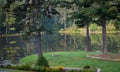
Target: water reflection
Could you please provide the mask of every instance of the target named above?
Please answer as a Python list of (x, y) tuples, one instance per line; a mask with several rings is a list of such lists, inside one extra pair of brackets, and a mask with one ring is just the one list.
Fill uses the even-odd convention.
[[(70, 35), (55, 33), (57, 34), (43, 34), (42, 37), (42, 47), (44, 52), (48, 52), (63, 51), (72, 51), (85, 50), (86, 44), (86, 36), (78, 34)], [(34, 35), (33, 37), (32, 35), (28, 41), (23, 40), (20, 36), (10, 36), (12, 37), (7, 37), (7, 41), (6, 42), (6, 37), (1, 37), (0, 40), (0, 57), (1, 57), (0, 59), (8, 59), (14, 62), (17, 63), (20, 58), (31, 54), (35, 54), (36, 53), (36, 49), (34, 45), (35, 41)], [(118, 53), (120, 54), (120, 34), (107, 34), (107, 48), (109, 52)], [(95, 51), (103, 49), (101, 48), (102, 46), (102, 35), (100, 34), (92, 34), (90, 35), (91, 39), (91, 50)], [(15, 61), (16, 59), (16, 62)]]

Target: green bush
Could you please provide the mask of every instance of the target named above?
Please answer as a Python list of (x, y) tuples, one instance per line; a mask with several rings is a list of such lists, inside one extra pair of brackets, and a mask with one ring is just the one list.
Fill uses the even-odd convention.
[(5, 67), (5, 68), (10, 69), (11, 68), (11, 64), (7, 64)]
[(0, 65), (0, 68), (4, 68), (4, 66), (2, 65)]
[(45, 67), (49, 67), (48, 62), (44, 56), (42, 54), (41, 57), (38, 58), (37, 65), (40, 66)]
[(11, 69), (18, 69), (18, 65), (13, 65), (12, 64)]
[(25, 65), (22, 64), (20, 65), (15, 66), (17, 67), (12, 67), (20, 70), (30, 70), (30, 65), (28, 64), (23, 64)]
[(85, 69), (90, 69), (90, 66), (88, 65), (86, 65), (82, 68)]
[(30, 69), (33, 71), (35, 71), (36, 70), (36, 66), (35, 65), (31, 65)]
[(24, 70), (24, 65), (19, 65), (18, 64), (17, 69), (22, 70)]
[(35, 69), (35, 71), (40, 71), (40, 67), (38, 66), (36, 66)]
[(45, 67), (41, 66), (36, 66), (34, 71), (39, 72), (45, 72)]
[(30, 65), (29, 64), (25, 64), (24, 66), (23, 64), (24, 70), (30, 70)]

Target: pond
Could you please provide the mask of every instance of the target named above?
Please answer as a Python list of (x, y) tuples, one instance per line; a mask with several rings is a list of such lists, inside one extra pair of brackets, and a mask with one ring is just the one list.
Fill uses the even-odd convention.
[[(0, 57), (1, 57), (0, 59), (4, 59), (2, 60), (8, 59), (15, 63), (19, 63), (18, 62), (20, 59), (21, 58), (28, 55), (34, 54), (38, 51), (35, 50), (37, 50), (34, 45), (35, 41), (34, 35), (33, 37), (32, 35), (29, 40), (25, 41), (21, 36), (11, 36), (7, 37), (0, 37)], [(63, 34), (55, 33), (57, 34), (43, 34), (42, 37), (42, 47), (44, 52), (48, 52), (63, 51), (74, 51), (85, 50), (86, 44), (86, 36), (83, 34), (75, 34), (71, 35)], [(112, 34), (107, 34), (107, 47), (108, 51), (114, 53), (119, 53), (120, 55), (120, 33), (116, 33)], [(96, 51), (101, 51), (102, 47), (102, 34), (90, 34), (91, 42), (91, 50)]]

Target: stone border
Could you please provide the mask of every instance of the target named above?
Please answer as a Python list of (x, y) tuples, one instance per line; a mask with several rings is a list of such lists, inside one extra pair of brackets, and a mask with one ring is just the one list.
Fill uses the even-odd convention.
[[(80, 68), (71, 68), (65, 67), (64, 69), (63, 67), (63, 72), (67, 72), (71, 70), (80, 71), (82, 69)], [(94, 72), (102, 72), (102, 69), (100, 68), (96, 68), (96, 71)]]
[[(62, 68), (62, 72), (69, 72), (69, 71), (74, 70), (74, 71), (77, 71), (77, 72), (83, 69), (82, 68), (69, 68), (69, 67), (64, 67), (64, 68)], [(95, 72), (102, 72), (102, 69), (100, 68), (93, 69), (93, 70), (95, 70)], [(50, 67), (50, 68), (55, 68), (55, 67)], [(92, 69), (91, 70), (92, 70)]]
[(93, 56), (87, 55), (88, 58), (91, 58), (104, 60), (116, 61), (120, 61), (119, 59), (115, 59), (105, 58)]

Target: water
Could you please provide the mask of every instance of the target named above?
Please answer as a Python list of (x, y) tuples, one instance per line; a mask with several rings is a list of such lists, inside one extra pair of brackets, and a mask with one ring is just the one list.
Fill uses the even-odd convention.
[[(23, 40), (23, 38), (19, 36), (13, 36), (9, 37), (1, 37), (0, 40), (0, 57), (1, 57), (0, 59), (8, 59), (14, 62), (14, 63), (18, 63), (21, 58), (28, 55), (35, 54), (36, 52), (36, 47), (34, 45), (35, 41), (34, 36), (31, 36), (29, 40), (27, 41)], [(63, 51), (74, 51), (85, 50), (86, 44), (86, 36), (84, 35), (76, 34), (72, 35), (60, 34), (43, 34), (42, 37), (42, 47), (44, 52), (48, 52)], [(120, 34), (107, 34), (107, 48), (109, 52), (117, 53), (120, 54)], [(102, 35), (100, 34), (92, 34), (90, 35), (91, 39), (91, 50), (96, 51), (101, 51), (102, 47)]]
[[(85, 50), (86, 44), (86, 36), (84, 35), (76, 34), (72, 35), (60, 34), (62, 35), (58, 34), (59, 35), (55, 34), (57, 35), (50, 35), (52, 36), (47, 35), (46, 37), (49, 37), (47, 38), (46, 39), (44, 35), (43, 38), (44, 38), (43, 41), (44, 41), (43, 44), (45, 51), (49, 51), (47, 52), (52, 51), (72, 51)], [(113, 33), (115, 34), (107, 34), (107, 40), (106, 38), (107, 44), (108, 45), (106, 45), (109, 52), (115, 53), (119, 53), (120, 49), (120, 34), (116, 33), (117, 34)], [(102, 49), (102, 34), (90, 34), (91, 42), (91, 50), (95, 51), (99, 51), (97, 50), (101, 51)]]

